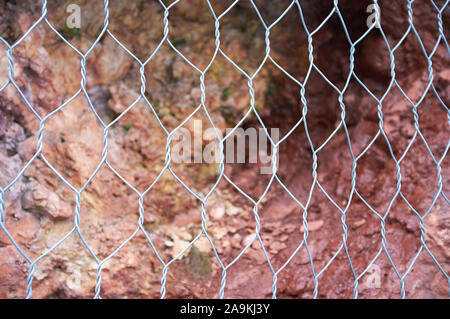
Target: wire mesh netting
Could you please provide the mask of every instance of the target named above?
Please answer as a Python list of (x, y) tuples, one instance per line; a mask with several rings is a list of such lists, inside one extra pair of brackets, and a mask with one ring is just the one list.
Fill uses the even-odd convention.
[[(47, 1), (42, 0), (40, 15), (16, 41), (12, 42), (0, 36), (6, 52), (8, 70), (7, 81), (1, 86), (0, 93), (13, 89), (38, 122), (38, 130), (32, 134), (36, 137), (33, 154), (5, 185), (0, 185), (0, 227), (10, 242), (1, 246), (12, 246), (26, 261), (26, 298), (32, 298), (35, 279), (40, 278), (39, 265), (73, 236), (78, 236), (84, 249), (95, 263), (95, 284), (93, 296), (101, 299), (103, 273), (108, 263), (136, 238), (142, 235), (160, 265), (153, 270), (159, 279), (160, 297), (165, 298), (168, 292), (167, 281), (174, 263), (181, 259), (201, 240), (206, 238), (218, 268), (218, 275), (213, 277), (219, 298), (226, 297), (228, 275), (235, 265), (258, 243), (264, 266), (271, 276), (270, 295), (276, 299), (280, 276), (302, 252), (306, 257), (312, 289), (311, 297), (319, 297), (321, 279), (339, 258), (344, 258), (349, 272), (351, 284), (351, 297), (358, 298), (361, 287), (380, 259), (387, 258), (390, 270), (398, 287), (398, 295), (403, 298), (407, 297), (406, 283), (420, 256), (427, 255), (450, 293), (450, 278), (448, 274), (448, 260), (437, 258), (429, 246), (426, 223), (437, 204), (447, 217), (449, 201), (445, 193), (444, 163), (450, 146), (448, 134), (444, 136), (444, 147), (435, 152), (421, 129), (419, 108), (427, 108), (424, 101), (431, 95), (437, 98), (446, 131), (450, 122), (450, 112), (444, 98), (437, 87), (436, 73), (433, 59), (438, 49), (450, 54), (443, 15), (449, 7), (447, 1), (438, 4), (431, 0), (426, 2), (434, 9), (437, 34), (432, 47), (426, 48), (413, 20), (415, 1), (397, 1), (407, 12), (408, 25), (395, 43), (384, 33), (383, 24), (372, 23), (356, 38), (352, 36), (340, 0), (330, 1), (330, 10), (317, 26), (311, 27), (304, 12), (302, 1), (296, 0), (287, 3), (270, 24), (265, 17), (258, 1), (248, 0), (246, 10), (252, 11), (263, 30), (262, 59), (250, 73), (223, 46), (223, 20), (232, 15), (241, 1), (229, 2), (219, 15), (211, 0), (205, 0), (204, 5), (214, 23), (213, 48), (212, 55), (202, 67), (180, 49), (184, 41), (171, 38), (171, 11), (184, 0), (168, 1), (155, 1), (163, 15), (163, 33), (157, 44), (144, 58), (139, 57), (110, 27), (110, 1), (105, 0), (101, 31), (92, 43), (83, 51), (67, 39), (70, 31), (57, 29), (48, 18)], [(30, 178), (25, 172), (38, 161), (42, 162), (75, 197), (72, 228), (48, 247), (29, 253), (30, 246), (19, 242), (8, 226), (8, 201), (6, 197), (22, 180)], [(66, 48), (76, 54), (80, 69), (80, 85), (70, 97), (45, 115), (38, 110), (23, 80), (25, 71), (17, 72), (17, 64), (21, 57), (15, 55), (16, 49), (27, 41), (37, 29), (43, 26), (49, 28), (46, 34), (56, 35)], [(85, 98), (88, 107), (102, 133), (101, 158), (84, 183), (74, 183), (45, 152), (46, 125), (79, 97)], [(83, 230), (84, 217), (82, 199), (99, 172), (107, 168), (134, 194), (138, 212), (135, 228), (119, 245), (106, 254), (94, 249)], [(163, 162), (151, 183), (145, 187), (137, 186), (113, 164), (109, 157), (111, 130), (141, 104), (163, 132), (165, 149), (161, 157)], [(147, 228), (145, 197), (154, 192), (155, 186), (168, 174), (187, 192), (182, 193), (198, 204), (200, 215), (199, 232), (183, 242), (184, 246), (171, 256), (165, 253), (173, 244), (160, 245), (155, 243), (156, 232)], [(137, 67), (138, 72), (133, 76), (138, 83), (139, 94), (110, 121), (106, 121), (88, 88), (89, 76), (89, 59), (106, 38), (113, 40)], [(198, 83), (196, 87), (199, 103), (178, 123), (172, 127), (165, 122), (158, 102), (152, 96), (146, 69), (164, 47), (172, 51), (183, 65), (196, 75)], [(176, 134), (201, 112), (213, 130), (213, 139), (217, 142), (218, 158), (217, 173), (208, 189), (199, 191), (184, 180), (174, 168), (172, 151)], [(260, 127), (269, 141), (271, 153), (267, 183), (259, 196), (253, 196), (235, 182), (226, 169), (225, 144), (241, 126), (251, 119)], [(211, 234), (209, 223), (212, 207), (209, 203), (217, 192), (220, 183), (225, 183), (241, 196), (250, 206), (253, 231), (232, 259), (217, 247), (217, 233)], [(274, 140), (258, 106), (257, 81), (268, 64), (288, 80), (298, 94), (297, 107), (300, 116), (279, 140)], [(225, 135), (211, 114), (207, 81), (218, 59), (224, 60), (245, 80), (248, 104), (231, 129)], [(284, 260), (275, 264), (262, 234), (265, 223), (261, 218), (261, 209), (270, 190), (276, 183), (294, 204), (295, 220), (291, 224), (300, 237)], [(393, 164), (392, 181), (395, 190), (384, 197), (383, 209), (371, 203), (358, 188), (358, 165), (378, 143), (384, 143), (388, 157)], [(434, 169), (435, 187), (427, 192), (431, 199), (419, 211), (405, 193), (403, 163), (417, 143), (423, 144)], [(297, 29), (304, 37), (305, 74), (300, 77), (288, 70), (272, 51), (272, 30), (292, 11), (296, 13)], [(279, 175), (279, 165), (297, 165), (295, 161), (286, 159), (287, 163), (281, 163), (280, 149), (300, 129), (304, 135), (310, 161), (310, 185), (301, 199)], [(340, 31), (346, 41), (347, 58), (343, 81), (339, 85), (317, 64), (316, 42), (324, 27), (332, 18), (340, 24)], [(330, 226), (340, 231), (339, 239), (327, 258), (316, 263), (310, 242), (311, 221), (310, 214), (316, 193), (322, 194), (339, 218)], [(318, 75), (331, 90), (338, 107), (336, 125), (319, 144), (311, 135), (309, 91), (313, 74)], [(356, 201), (363, 204), (375, 221), (378, 247), (362, 267), (354, 267), (354, 260), (359, 258), (349, 252), (350, 207)], [(413, 249), (407, 263), (399, 267), (393, 257), (387, 233), (387, 222), (394, 207), (400, 202), (417, 223), (418, 244)], [(346, 146), (349, 188), (344, 200), (337, 200), (325, 187), (319, 172), (319, 157), (339, 136)], [(345, 99), (351, 85), (358, 85), (374, 104), (376, 129), (363, 147), (355, 147), (349, 132), (349, 119), (352, 108)], [(381, 40), (377, 44), (386, 50), (389, 64), (383, 66), (388, 75), (386, 87), (374, 93), (374, 87), (357, 74), (357, 56), (362, 42), (376, 33)], [(408, 38), (413, 38), (425, 61), (426, 75), (419, 96), (410, 97), (409, 91), (397, 81), (398, 65), (396, 55)], [(385, 104), (393, 90), (406, 100), (406, 113), (412, 116), (412, 127), (408, 141), (401, 153), (394, 149), (392, 139), (387, 133), (385, 117)], [(124, 133), (133, 128), (133, 122), (128, 122), (123, 129)], [(230, 92), (225, 89), (219, 99), (226, 100)], [(275, 89), (272, 83), (267, 89), (270, 95)], [(372, 8), (379, 8), (379, 2), (375, 0)], [(79, 72), (67, 68), (64, 72)], [(148, 267), (139, 263), (137, 267)], [(324, 230), (321, 236), (328, 236)]]

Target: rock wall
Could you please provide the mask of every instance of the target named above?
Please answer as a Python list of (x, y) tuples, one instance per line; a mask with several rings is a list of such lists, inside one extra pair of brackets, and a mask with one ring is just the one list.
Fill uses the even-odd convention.
[[(373, 211), (385, 216), (386, 250), (402, 276), (413, 265), (405, 280), (405, 293), (408, 298), (448, 298), (449, 243), (449, 202), (442, 196), (435, 198), (439, 191), (438, 169), (421, 137), (425, 139), (442, 169), (442, 194), (449, 194), (447, 151), (450, 133), (448, 115), (450, 71), (448, 47), (439, 36), (437, 10), (425, 0), (413, 3), (414, 25), (428, 54), (433, 51), (433, 88), (428, 87), (429, 75), (427, 61), (412, 29), (394, 52), (397, 85), (384, 95), (391, 82), (391, 60), (380, 32), (375, 28), (355, 46), (354, 74), (378, 98), (382, 97), (383, 127), (397, 160), (408, 150), (401, 162), (401, 195), (389, 206), (397, 191), (396, 165), (386, 141), (380, 135), (356, 165), (356, 188), (366, 204), (352, 190), (352, 158), (343, 126), (318, 153), (317, 181), (338, 206), (344, 209), (353, 193), (346, 215), (348, 253), (357, 276), (365, 271), (382, 247), (382, 223)], [(253, 81), (256, 109), (267, 127), (280, 128), (281, 136), (291, 134), (280, 146), (279, 179), (302, 204), (308, 203), (308, 253), (304, 246), (278, 276), (278, 298), (311, 298), (315, 289), (310, 261), (318, 278), (318, 298), (352, 298), (355, 279), (344, 250), (327, 266), (343, 242), (343, 226), (340, 212), (316, 183), (312, 192), (314, 162), (304, 123), (291, 131), (304, 114), (299, 86), (273, 63), (267, 62)], [(167, 136), (146, 104), (141, 100), (124, 115), (120, 116), (139, 96), (142, 84), (139, 64), (109, 35), (103, 37), (86, 60), (87, 90), (93, 106), (104, 124), (113, 123), (108, 133), (107, 158), (112, 168), (141, 193), (152, 184), (165, 166)], [(116, 253), (116, 249), (136, 231), (139, 220), (139, 197), (104, 164), (81, 195), (80, 232), (100, 261), (115, 253), (102, 267), (101, 294), (103, 298), (159, 298), (162, 265), (141, 231)], [(42, 255), (75, 226), (76, 194), (38, 157), (5, 194), (4, 226), (32, 261)], [(14, 49), (14, 80), (41, 118), (58, 108), (81, 88), (80, 57), (43, 22)], [(102, 159), (104, 129), (81, 94), (44, 122), (42, 154), (64, 179), (79, 190), (86, 184)], [(201, 230), (201, 204), (167, 171), (144, 197), (144, 226), (165, 262), (177, 256)], [(145, 95), (168, 132), (179, 126), (201, 103), (200, 75), (165, 42), (145, 67)], [(98, 265), (75, 232), (36, 265), (32, 287), (34, 298), (88, 298), (94, 295)], [(254, 237), (256, 227), (252, 203), (223, 179), (207, 203), (207, 229), (224, 264), (229, 264)], [(313, 35), (314, 63), (340, 91), (346, 84), (350, 66), (350, 47), (346, 34), (354, 41), (366, 32), (367, 2), (339, 1), (339, 6), (347, 31), (336, 13)], [(35, 154), (40, 123), (11, 85), (0, 93), (0, 187), (6, 187)], [(258, 207), (262, 240), (275, 270), (282, 267), (304, 238), (303, 210), (278, 182), (274, 182)], [(139, 59), (146, 60), (158, 46), (164, 30), (162, 6), (156, 1), (110, 1), (110, 32)], [(223, 271), (204, 235), (183, 256), (170, 265), (167, 278), (167, 298), (217, 297)], [(205, 76), (206, 106), (216, 127), (222, 131), (237, 124), (247, 111), (251, 101), (247, 79), (219, 54)], [(170, 10), (170, 40), (199, 70), (207, 67), (215, 51), (214, 21), (204, 1), (182, 0)], [(221, 19), (220, 44), (224, 53), (250, 75), (257, 70), (266, 53), (265, 32), (249, 1), (242, 1)], [(271, 57), (293, 77), (303, 82), (310, 66), (307, 37), (296, 6), (270, 31)], [(306, 115), (309, 137), (316, 150), (340, 124), (342, 112), (337, 91), (314, 69), (305, 85), (308, 110)], [(353, 76), (342, 98), (346, 107), (345, 122), (355, 156), (362, 153), (379, 131), (378, 103)], [(258, 241), (228, 270), (225, 297), (270, 297), (273, 276)], [(86, 53), (103, 27), (103, 2), (77, 1), (82, 10), (82, 25), (78, 30), (66, 27), (66, 1), (54, 1), (48, 7), (47, 20), (77, 49)], [(0, 230), (0, 298), (24, 298), (30, 265)], [(384, 251), (358, 282), (359, 298), (399, 298), (401, 282)], [(0, 6), (0, 35), (12, 45), (27, 31), (41, 14), (40, 1), (3, 1)], [(245, 193), (258, 201), (269, 183), (270, 175), (260, 175), (260, 164), (226, 164), (225, 173)], [(193, 191), (206, 195), (219, 177), (216, 164), (172, 164), (173, 171)], [(397, 0), (381, 4), (381, 24), (392, 49), (409, 27), (406, 2)], [(310, 32), (321, 24), (333, 8), (331, 3), (318, 5), (316, 1), (301, 1), (303, 13)], [(273, 23), (289, 5), (289, 1), (256, 1), (266, 22)], [(0, 56), (0, 87), (8, 81), (9, 61), (3, 44)], [(183, 125), (192, 131), (195, 119), (202, 120), (204, 128), (211, 126), (202, 109)], [(416, 135), (413, 107), (408, 99), (421, 102), (417, 110), (421, 135)], [(223, 12), (233, 1), (212, 1), (215, 12)], [(260, 128), (257, 118), (252, 113), (242, 126)], [(422, 245), (420, 219), (411, 208), (423, 217), (427, 250)], [(443, 10), (444, 34), (448, 35), (448, 10)], [(369, 286), (374, 277), (381, 287)]]

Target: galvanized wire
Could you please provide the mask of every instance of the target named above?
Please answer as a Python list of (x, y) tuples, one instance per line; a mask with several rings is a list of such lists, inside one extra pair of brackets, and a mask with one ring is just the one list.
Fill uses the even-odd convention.
[[(104, 20), (101, 32), (87, 51), (83, 53), (72, 45), (47, 19), (47, 0), (42, 0), (42, 12), (36, 22), (12, 45), (0, 36), (0, 41), (6, 46), (9, 66), (8, 82), (0, 88), (0, 94), (11, 84), (39, 122), (36, 152), (11, 182), (4, 188), (0, 188), (0, 227), (29, 264), (29, 272), (27, 280), (26, 298), (32, 298), (32, 286), (37, 263), (57, 248), (73, 233), (77, 233), (81, 241), (98, 266), (93, 298), (101, 298), (102, 267), (141, 231), (162, 265), (160, 298), (165, 298), (167, 277), (171, 264), (189, 250), (202, 236), (206, 237), (222, 270), (222, 276), (218, 298), (224, 298), (227, 272), (257, 240), (273, 276), (271, 297), (276, 298), (278, 277), (303, 247), (307, 251), (314, 285), (313, 297), (318, 297), (320, 278), (343, 250), (346, 256), (354, 279), (353, 296), (358, 298), (358, 283), (383, 252), (386, 256), (400, 282), (400, 297), (405, 298), (405, 280), (424, 249), (448, 281), (450, 294), (450, 277), (428, 247), (424, 221), (440, 197), (450, 204), (443, 190), (442, 165), (450, 147), (449, 141), (440, 159), (434, 155), (420, 130), (418, 109), (429, 92), (433, 92), (447, 113), (448, 122), (450, 126), (450, 110), (439, 95), (434, 84), (433, 57), (439, 45), (443, 44), (450, 56), (450, 48), (444, 33), (442, 14), (448, 4), (448, 0), (440, 7), (430, 0), (437, 14), (439, 36), (431, 52), (427, 52), (413, 22), (413, 0), (405, 0), (409, 25), (402, 37), (394, 46), (390, 45), (382, 27), (377, 29), (374, 23), (357, 39), (352, 41), (337, 0), (333, 0), (333, 8), (321, 23), (313, 30), (309, 29), (304, 17), (301, 2), (297, 0), (292, 1), (274, 22), (268, 26), (253, 0), (249, 1), (265, 31), (265, 57), (253, 74), (248, 74), (221, 49), (220, 22), (240, 0), (235, 0), (222, 14), (217, 15), (209, 0), (205, 2), (214, 20), (215, 51), (210, 61), (204, 69), (199, 68), (179, 51), (169, 38), (169, 12), (181, 0), (177, 0), (168, 5), (158, 0), (163, 10), (163, 38), (146, 60), (141, 60), (117, 38), (109, 28), (109, 0), (104, 0)], [(76, 202), (73, 228), (48, 250), (33, 260), (23, 250), (5, 226), (5, 193), (13, 187), (38, 157), (75, 193)], [(41, 118), (15, 81), (13, 52), (41, 22), (46, 25), (68, 46), (80, 57), (81, 88), (65, 102), (46, 116)], [(80, 95), (85, 97), (92, 112), (103, 129), (103, 147), (101, 161), (84, 185), (78, 189), (59, 173), (42, 152), (45, 122)], [(105, 165), (138, 196), (139, 218), (136, 230), (108, 256), (102, 260), (94, 253), (84, 237), (80, 228), (81, 218), (81, 196), (98, 172)], [(141, 193), (113, 168), (107, 159), (108, 130), (140, 102), (144, 102), (166, 135), (165, 165), (151, 185)], [(164, 260), (144, 226), (144, 197), (167, 171), (195, 198), (201, 203), (201, 230), (189, 244), (176, 256), (168, 261)], [(109, 35), (140, 67), (140, 96), (109, 124), (105, 123), (96, 111), (86, 88), (87, 80), (86, 61), (100, 40)], [(171, 132), (165, 127), (146, 94), (146, 83), (145, 68), (165, 43), (197, 73), (200, 81), (201, 101), (194, 111)], [(214, 130), (219, 146), (219, 177), (206, 195), (199, 194), (187, 186), (175, 173), (171, 167), (171, 144), (173, 136), (196, 114), (203, 111)], [(271, 144), (272, 151), (271, 164), (272, 172), (269, 183), (259, 199), (254, 199), (234, 183), (224, 172), (224, 144), (253, 112)], [(227, 181), (253, 205), (253, 212), (256, 225), (254, 237), (230, 263), (225, 266), (207, 230), (208, 213), (207, 202), (222, 180)], [(261, 221), (258, 208), (274, 182), (278, 183), (298, 206), (301, 212), (301, 223), (304, 228), (303, 239), (282, 266), (275, 270), (261, 237)], [(270, 62), (298, 86), (301, 97), (299, 103), (303, 116), (284, 137), (277, 142), (272, 139), (256, 108), (254, 82), (263, 67)], [(206, 74), (219, 55), (225, 58), (247, 81), (250, 98), (250, 107), (232, 130), (222, 138), (207, 109), (205, 80)], [(395, 164), (396, 190), (386, 210), (381, 212), (373, 208), (356, 189), (356, 170), (358, 162), (379, 138), (384, 140), (388, 147), (390, 155)], [(338, 249), (322, 269), (317, 269), (308, 244), (308, 212), (315, 190), (324, 194), (341, 215), (342, 241)], [(438, 190), (425, 214), (421, 216), (402, 193), (402, 174), (400, 165), (416, 139), (423, 142), (436, 167)], [(302, 82), (285, 70), (271, 55), (270, 33), (272, 28), (276, 25), (292, 10), (298, 11), (300, 22), (307, 36), (309, 68)], [(312, 157), (312, 182), (306, 202), (302, 203), (281, 180), (277, 173), (279, 160), (277, 155), (280, 146), (300, 125), (304, 126)], [(359, 275), (354, 268), (347, 246), (348, 233), (347, 214), (354, 197), (359, 198), (380, 221), (381, 248)], [(351, 178), (351, 190), (345, 206), (341, 207), (326, 191), (318, 180), (318, 155), (340, 130), (344, 131), (352, 161)], [(386, 231), (386, 220), (390, 213), (393, 205), (399, 199), (403, 200), (420, 221), (421, 245), (405, 272), (401, 273), (392, 259), (387, 246)], [(330, 81), (314, 60), (314, 36), (335, 15), (339, 19), (349, 45), (349, 69), (344, 86), (340, 89)], [(312, 141), (307, 121), (308, 105), (306, 90), (312, 72), (316, 72), (337, 92), (340, 109), (340, 121), (334, 130), (321, 145), (315, 146)], [(379, 129), (365, 148), (358, 154), (354, 153), (346, 122), (347, 111), (344, 98), (351, 80), (356, 80), (377, 104)], [(390, 82), (382, 97), (378, 98), (355, 73), (355, 47), (372, 32), (380, 32), (389, 54), (390, 64)], [(395, 53), (409, 34), (415, 36), (427, 61), (428, 83), (420, 99), (415, 104), (408, 96), (396, 79)], [(413, 114), (415, 131), (403, 154), (398, 159), (394, 154), (390, 141), (384, 129), (383, 102), (393, 87), (398, 89), (409, 103)], [(374, 0), (373, 4), (377, 6), (379, 1)]]

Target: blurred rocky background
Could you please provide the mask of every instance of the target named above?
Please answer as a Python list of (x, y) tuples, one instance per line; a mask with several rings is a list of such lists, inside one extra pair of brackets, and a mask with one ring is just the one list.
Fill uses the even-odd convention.
[[(394, 53), (396, 81), (412, 102), (417, 103), (428, 90), (418, 108), (420, 130), (438, 162), (444, 156), (450, 135), (448, 115), (450, 71), (448, 46), (439, 38), (438, 13), (430, 0), (413, 2), (413, 22), (421, 42), (412, 29)], [(384, 129), (399, 160), (415, 133), (413, 107), (396, 85), (385, 95), (391, 79), (389, 52), (378, 28), (373, 30), (355, 46), (354, 72), (366, 89), (353, 76), (342, 98), (346, 108), (346, 121), (354, 155), (361, 154), (379, 130), (378, 102), (365, 90), (382, 99)], [(38, 157), (5, 195), (5, 226), (26, 254), (34, 261), (74, 227), (75, 193)], [(42, 21), (14, 51), (14, 79), (34, 109), (42, 118), (57, 108), (81, 88), (80, 57)], [(84, 186), (102, 159), (103, 129), (90, 108), (84, 95), (79, 96), (45, 122), (42, 152), (55, 169), (76, 188)], [(138, 196), (104, 164), (82, 195), (80, 228), (85, 239), (100, 260), (106, 258), (137, 229), (139, 215)], [(112, 167), (137, 190), (145, 191), (164, 168), (167, 136), (146, 104), (141, 100), (109, 129), (107, 157)], [(164, 261), (172, 260), (201, 230), (201, 204), (167, 171), (144, 198), (144, 225)], [(414, 259), (422, 245), (420, 219), (399, 195), (393, 203), (386, 221), (387, 250), (401, 275), (415, 262), (404, 283), (407, 298), (448, 298), (449, 282), (425, 249)], [(110, 124), (138, 98), (142, 86), (138, 64), (111, 36), (104, 35), (87, 59), (87, 91), (100, 118)], [(146, 95), (164, 126), (171, 132), (201, 104), (200, 75), (165, 42), (146, 66)], [(98, 266), (75, 232), (49, 255), (38, 262), (33, 283), (33, 298), (92, 298)], [(162, 266), (141, 231), (103, 266), (101, 289), (102, 298), (159, 298)], [(314, 63), (339, 90), (345, 87), (350, 67), (350, 46), (346, 33), (354, 42), (366, 32), (367, 8), (371, 1), (338, 1), (347, 31), (336, 13), (313, 35)], [(235, 258), (256, 233), (252, 203), (224, 179), (207, 202), (207, 229), (225, 266)], [(11, 85), (0, 94), (0, 187), (8, 185), (35, 154), (39, 121)], [(259, 206), (262, 239), (275, 270), (283, 265), (303, 239), (303, 211), (276, 180)], [(110, 32), (142, 62), (154, 52), (162, 38), (164, 10), (157, 0), (110, 0)], [(269, 60), (253, 81), (256, 109), (267, 127), (280, 128), (281, 138), (289, 133), (302, 116), (300, 87)], [(205, 0), (182, 0), (169, 11), (169, 39), (199, 70), (207, 67), (215, 51), (214, 21)], [(168, 268), (167, 297), (190, 298), (217, 297), (223, 272), (205, 236)], [(265, 31), (249, 1), (242, 0), (220, 20), (220, 47), (243, 71), (254, 74), (266, 54)], [(219, 54), (206, 75), (206, 106), (218, 130), (235, 126), (251, 106), (247, 80), (232, 64)], [(396, 167), (386, 142), (381, 135), (358, 162), (356, 188), (365, 201), (383, 217), (397, 191)], [(47, 19), (78, 51), (87, 52), (103, 27), (103, 1), (70, 1), (49, 1)], [(316, 275), (325, 267), (342, 243), (342, 215), (316, 184), (308, 208), (308, 243)], [(438, 168), (418, 135), (401, 163), (401, 192), (421, 216), (428, 211), (438, 192)], [(309, 66), (307, 35), (295, 5), (270, 32), (271, 57), (294, 78), (303, 82)], [(324, 190), (343, 209), (351, 193), (352, 159), (345, 132), (342, 127), (318, 154), (317, 178)], [(348, 251), (357, 276), (363, 272), (381, 248), (381, 221), (355, 194), (347, 211)], [(310, 139), (316, 149), (330, 136), (342, 119), (338, 93), (316, 70), (312, 70), (305, 88), (308, 105), (307, 122)], [(313, 179), (313, 156), (303, 123), (281, 144), (279, 178), (301, 203), (307, 203)], [(228, 270), (225, 297), (270, 298), (273, 277), (258, 241)], [(0, 298), (24, 298), (29, 266), (2, 230), (0, 234)], [(424, 221), (427, 246), (447, 275), (450, 269), (449, 203), (440, 195)], [(0, 1), (0, 36), (13, 45), (41, 15), (41, 2), (36, 0)], [(314, 286), (309, 256), (304, 246), (278, 276), (278, 298), (311, 298)], [(359, 282), (359, 298), (399, 298), (400, 281), (384, 252)], [(353, 293), (354, 279), (344, 250), (318, 278), (319, 298), (350, 298)], [(224, 172), (244, 192), (258, 201), (270, 180), (270, 175), (260, 175), (260, 164), (227, 164)], [(381, 2), (381, 24), (392, 49), (409, 29), (406, 1), (397, 0)], [(173, 171), (196, 193), (206, 195), (218, 178), (217, 164), (172, 164)], [(333, 9), (333, 1), (300, 1), (309, 32), (317, 28)], [(254, 0), (268, 26), (273, 23), (290, 4), (289, 0)], [(81, 7), (81, 28), (68, 28), (66, 6), (74, 2)], [(5, 45), (0, 44), (0, 88), (8, 81), (9, 68)], [(450, 192), (448, 156), (440, 162), (444, 195)], [(202, 120), (204, 128), (211, 127), (202, 109), (183, 126), (192, 130), (194, 120)], [(217, 16), (232, 4), (231, 0), (210, 1)], [(429, 55), (431, 51), (435, 93), (428, 85), (430, 71), (421, 45)], [(443, 10), (443, 30), (448, 39), (450, 8)], [(241, 127), (261, 127), (255, 115), (251, 114)], [(370, 286), (375, 272), (381, 287)], [(446, 1), (434, 1), (440, 8)]]

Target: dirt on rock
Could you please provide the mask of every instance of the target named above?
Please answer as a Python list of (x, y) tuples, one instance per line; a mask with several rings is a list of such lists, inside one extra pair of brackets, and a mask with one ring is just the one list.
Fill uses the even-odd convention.
[[(260, 172), (265, 163), (243, 164), (225, 163), (225, 174), (206, 203), (206, 215), (202, 217), (202, 204), (188, 189), (205, 197), (220, 177), (219, 164), (171, 163), (171, 168), (184, 185), (166, 169), (167, 133), (181, 125), (193, 133), (196, 119), (206, 128), (212, 127), (202, 105), (201, 75), (166, 42), (159, 46), (164, 34), (164, 9), (158, 1), (110, 1), (109, 32), (102, 37), (86, 60), (86, 93), (70, 100), (80, 89), (82, 78), (80, 56), (43, 21), (13, 50), (14, 81), (40, 118), (51, 114), (42, 125), (42, 157), (36, 157), (41, 123), (11, 83), (0, 94), (0, 191), (11, 183), (31, 159), (35, 159), (4, 194), (3, 224), (16, 243), (32, 261), (41, 256), (78, 225), (83, 241), (76, 231), (36, 264), (32, 284), (34, 298), (93, 298), (99, 267), (91, 252), (102, 262), (101, 291), (102, 298), (160, 298), (163, 265), (177, 257), (167, 268), (166, 298), (217, 298), (224, 272), (208, 239), (203, 234), (182, 256), (178, 256), (202, 230), (202, 221), (225, 268), (254, 240), (259, 223), (261, 242), (257, 239), (227, 271), (225, 298), (270, 298), (276, 271), (277, 298), (352, 298), (357, 290), (359, 298), (400, 298), (403, 291), (407, 298), (447, 298), (449, 293), (450, 248), (449, 177), (448, 152), (450, 132), (450, 77), (448, 35), (450, 17), (448, 8), (442, 11), (442, 34), (439, 28), (439, 13), (430, 1), (417, 1), (412, 4), (414, 29), (410, 29), (407, 1), (391, 1), (381, 3), (381, 24), (384, 37), (377, 27), (366, 34), (369, 1), (339, 1), (339, 8), (312, 37), (311, 46), (301, 16), (311, 34), (333, 11), (333, 2), (301, 1), (301, 14), (295, 3), (270, 31), (270, 57), (252, 81), (255, 109), (239, 127), (246, 128), (279, 128), (281, 142), (277, 178)], [(204, 104), (214, 124), (222, 134), (239, 123), (253, 103), (248, 79), (224, 55), (250, 76), (264, 60), (267, 46), (265, 30), (250, 1), (241, 1), (220, 19), (220, 48), (224, 54), (218, 54), (205, 75)], [(216, 50), (215, 23), (206, 1), (182, 0), (169, 9), (169, 40), (199, 71), (207, 68)], [(99, 35), (104, 24), (103, 3), (81, 0), (69, 2), (80, 4), (82, 24), (78, 29), (67, 28), (68, 0), (48, 3), (47, 21), (76, 49), (86, 54)], [(0, 298), (24, 298), (31, 265), (0, 229)], [(39, 0), (0, 2), (0, 36), (11, 45), (21, 38), (40, 16), (42, 8)], [(292, 1), (254, 1), (268, 27), (278, 19)], [(0, 89), (8, 80), (9, 65), (6, 46), (0, 42)], [(210, 1), (217, 17), (234, 1)], [(143, 219), (142, 226), (157, 250), (158, 256), (139, 227), (141, 211)], [(138, 59), (143, 61), (152, 56), (141, 75)], [(100, 118), (109, 127), (106, 144)], [(82, 192), (79, 201), (68, 183)], [(142, 91), (155, 112), (139, 97)], [(147, 191), (141, 204), (137, 192)], [(96, 171), (105, 153), (107, 162)], [(439, 9), (446, 1), (435, 1)], [(70, 99), (65, 107), (51, 113)], [(391, 48), (392, 60), (385, 39)]]

